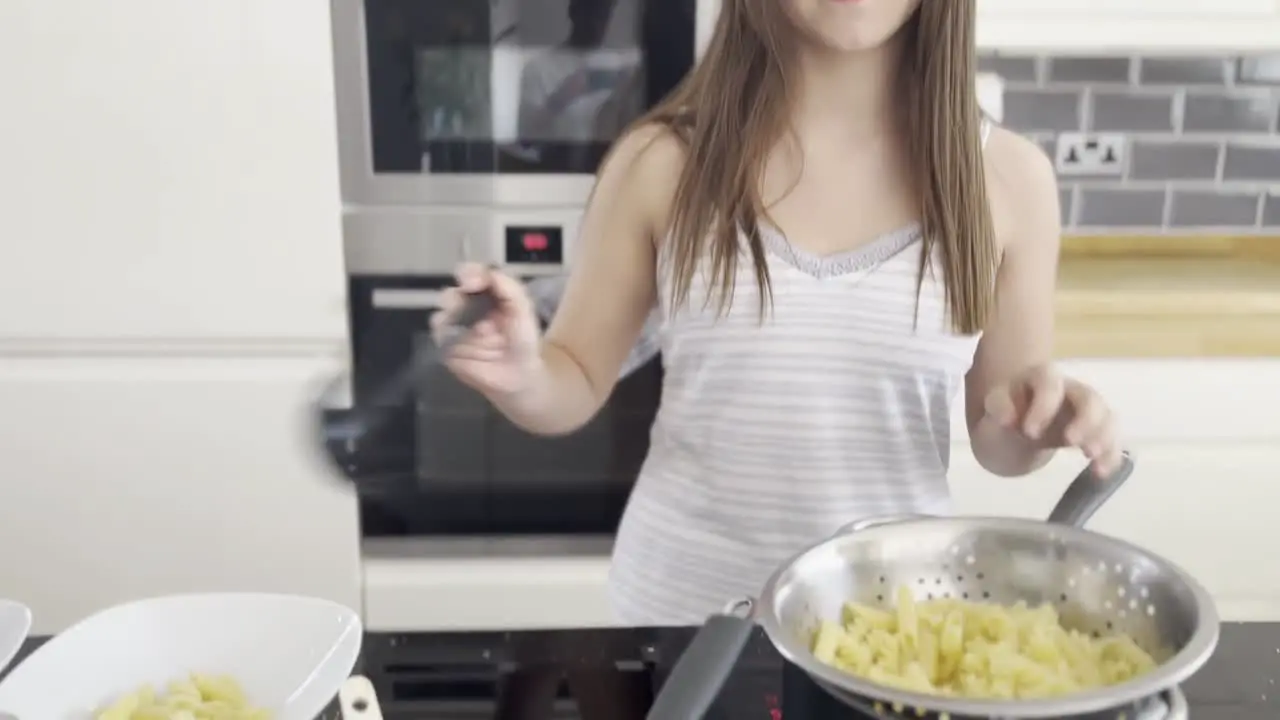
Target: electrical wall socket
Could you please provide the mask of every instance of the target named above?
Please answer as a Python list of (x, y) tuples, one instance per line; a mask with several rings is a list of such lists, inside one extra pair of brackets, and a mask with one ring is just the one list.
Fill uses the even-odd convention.
[(1112, 133), (1062, 133), (1057, 137), (1055, 153), (1055, 167), (1060, 175), (1121, 176), (1125, 167), (1126, 141), (1125, 135)]

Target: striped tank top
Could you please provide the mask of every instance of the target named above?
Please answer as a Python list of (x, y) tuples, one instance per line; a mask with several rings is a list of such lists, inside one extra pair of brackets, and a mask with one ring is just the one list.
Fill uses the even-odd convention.
[(758, 291), (750, 260), (740, 261), (733, 299), (725, 315), (703, 301), (710, 286), (696, 277), (684, 307), (668, 308), (669, 273), (658, 272), (664, 381), (660, 407), (651, 432), (651, 446), (617, 533), (608, 588), (618, 621), (628, 625), (696, 625), (732, 600), (757, 595), (771, 573), (793, 554), (855, 520), (885, 514), (950, 512), (948, 472), (951, 407), (975, 355), (978, 337), (956, 335), (950, 330), (940, 272), (927, 272), (916, 296), (922, 243), (918, 224), (887, 234), (851, 252), (817, 257), (791, 245), (777, 229), (762, 228), (772, 286), (772, 308), (761, 324)]

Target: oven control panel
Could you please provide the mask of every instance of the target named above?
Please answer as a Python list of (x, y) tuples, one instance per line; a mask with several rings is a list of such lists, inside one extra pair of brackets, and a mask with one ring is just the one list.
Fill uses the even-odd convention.
[(558, 225), (509, 225), (504, 228), (504, 265), (528, 265), (532, 266), (561, 265), (564, 261), (564, 228)]
[(343, 219), (345, 265), (349, 276), (450, 277), (460, 262), (470, 262), (503, 267), (510, 275), (534, 277), (562, 275), (571, 264), (582, 215), (582, 208), (512, 210), (487, 207), (441, 207), (394, 212), (378, 211), (348, 212)]

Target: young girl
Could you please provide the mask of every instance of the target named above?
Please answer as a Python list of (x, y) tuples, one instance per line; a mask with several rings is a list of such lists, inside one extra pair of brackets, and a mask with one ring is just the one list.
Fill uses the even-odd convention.
[[(1057, 448), (1078, 447), (1104, 476), (1119, 464), (1120, 449), (1107, 405), (1090, 387), (1059, 374), (1051, 363), (1060, 215), (1052, 166), (1034, 144), (985, 122), (975, 99), (975, 0), (725, 0), (707, 54), (679, 90), (620, 140), (605, 163), (585, 215), (568, 289), (552, 325), (542, 338), (525, 289), (510, 277), (470, 265), (457, 271), (461, 291), (494, 290), (501, 307), (457, 346), (448, 365), (516, 424), (542, 435), (573, 432), (603, 406), (651, 308), (661, 310), (665, 384), (650, 451), (618, 532), (609, 584), (619, 620), (630, 625), (697, 624), (735, 598), (753, 595), (786, 557), (854, 520), (883, 514), (947, 512), (951, 406), (963, 384), (971, 447), (983, 467), (1001, 476), (1022, 476), (1044, 465)], [(461, 302), (455, 288), (448, 309)]]

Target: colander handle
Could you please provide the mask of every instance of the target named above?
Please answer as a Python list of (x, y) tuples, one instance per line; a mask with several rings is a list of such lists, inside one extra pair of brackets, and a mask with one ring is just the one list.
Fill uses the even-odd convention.
[(1113, 473), (1106, 477), (1099, 477), (1090, 465), (1071, 482), (1047, 518), (1048, 522), (1082, 528), (1092, 517), (1132, 475), (1134, 468), (1134, 461), (1130, 453), (1126, 451), (1122, 455), (1121, 464)]
[(754, 602), (747, 598), (729, 604), (722, 613), (709, 618), (675, 664), (646, 716), (646, 720), (703, 720), (722, 689), (750, 638), (756, 624), (753, 618)]

